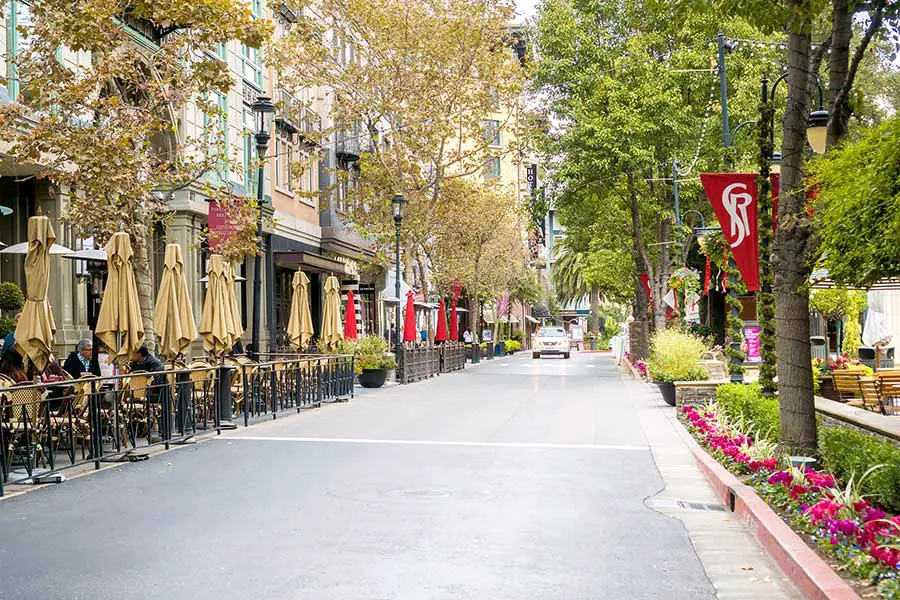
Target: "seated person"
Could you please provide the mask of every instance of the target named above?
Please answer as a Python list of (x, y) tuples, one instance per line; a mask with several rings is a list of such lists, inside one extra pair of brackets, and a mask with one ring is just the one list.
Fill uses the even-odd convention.
[(15, 348), (10, 347), (4, 351), (0, 360), (0, 374), (5, 375), (17, 383), (24, 383), (29, 382), (29, 378), (25, 370), (23, 359)]
[[(165, 365), (158, 357), (152, 354), (146, 346), (141, 346), (135, 354), (130, 364), (130, 371), (133, 373), (140, 371), (151, 373), (160, 373), (165, 371)], [(147, 396), (153, 400), (158, 398), (161, 390), (167, 386), (166, 375), (153, 375), (153, 388)]]
[(77, 378), (94, 375), (99, 376), (100, 374), (99, 363), (93, 371), (91, 369), (91, 360), (93, 353), (93, 345), (91, 340), (87, 339), (83, 339), (78, 343), (75, 351), (71, 352), (65, 361), (63, 367), (73, 378)]
[(52, 411), (60, 411), (68, 407), (75, 391), (71, 385), (60, 384), (60, 382), (65, 382), (69, 377), (67, 372), (52, 356), (40, 376), (41, 381), (45, 383), (52, 384), (47, 386), (47, 401)]

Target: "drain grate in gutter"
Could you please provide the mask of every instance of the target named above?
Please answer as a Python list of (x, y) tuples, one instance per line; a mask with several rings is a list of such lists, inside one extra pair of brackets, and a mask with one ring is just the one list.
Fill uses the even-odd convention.
[(726, 507), (718, 504), (713, 504), (693, 502), (667, 498), (650, 498), (644, 503), (650, 508), (663, 509), (686, 510), (726, 512)]

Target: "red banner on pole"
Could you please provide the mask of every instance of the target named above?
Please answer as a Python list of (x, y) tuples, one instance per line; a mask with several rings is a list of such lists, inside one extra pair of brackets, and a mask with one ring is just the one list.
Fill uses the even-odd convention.
[(653, 300), (649, 283), (649, 275), (646, 273), (640, 273), (639, 278), (642, 284), (648, 299), (648, 303), (652, 306)]
[(723, 235), (731, 250), (748, 291), (752, 292), (759, 290), (759, 255), (756, 175), (743, 173), (722, 173), (714, 174), (706, 173), (701, 175), (701, 181), (714, 211), (722, 227)]

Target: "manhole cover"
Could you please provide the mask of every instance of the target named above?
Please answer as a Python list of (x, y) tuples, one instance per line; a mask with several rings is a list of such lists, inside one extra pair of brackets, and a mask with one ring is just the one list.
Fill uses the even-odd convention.
[(420, 489), (388, 489), (386, 490), (365, 490), (357, 492), (329, 491), (327, 495), (347, 499), (368, 502), (376, 501), (387, 502), (444, 503), (454, 503), (477, 502), (490, 499), (492, 495), (488, 492), (475, 490)]

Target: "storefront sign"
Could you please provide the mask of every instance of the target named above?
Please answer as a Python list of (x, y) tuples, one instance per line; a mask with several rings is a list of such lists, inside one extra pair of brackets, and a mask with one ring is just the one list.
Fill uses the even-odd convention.
[(537, 192), (537, 164), (532, 164), (528, 166), (526, 172), (529, 194), (530, 196), (534, 197)]
[(221, 205), (214, 201), (209, 203), (208, 226), (209, 231), (214, 234), (215, 239), (211, 239), (209, 244), (211, 249), (215, 249), (218, 244), (226, 241), (239, 232), (237, 224), (231, 220)]
[(368, 283), (360, 283), (358, 287), (358, 294), (375, 294), (375, 285)]

